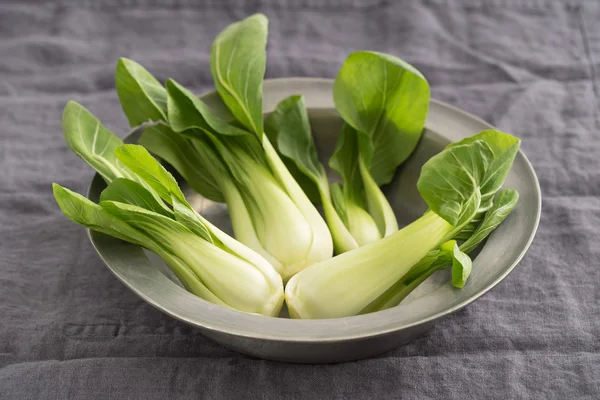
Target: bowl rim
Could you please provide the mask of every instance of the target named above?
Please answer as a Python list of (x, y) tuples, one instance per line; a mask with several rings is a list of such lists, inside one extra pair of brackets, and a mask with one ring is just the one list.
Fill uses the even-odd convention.
[[(295, 332), (297, 336), (286, 336), (235, 327), (219, 321), (209, 321), (203, 318), (199, 313), (197, 321), (160, 305), (149, 296), (139, 290), (114, 270), (98, 247), (94, 235), (103, 235), (87, 229), (88, 236), (96, 251), (107, 267), (122, 283), (149, 304), (172, 317), (199, 328), (214, 332), (223, 333), (246, 338), (284, 342), (308, 343), (317, 342), (336, 342), (380, 336), (424, 325), (454, 313), (470, 304), (491, 290), (509, 275), (521, 260), (529, 248), (534, 238), (538, 228), (541, 216), (542, 197), (539, 182), (532, 164), (520, 149), (518, 156), (523, 158), (527, 171), (534, 181), (533, 189), (536, 200), (534, 222), (528, 237), (519, 254), (503, 272), (493, 281), (486, 286), (452, 307), (407, 323), (396, 322), (387, 327), (381, 327), (372, 329), (364, 328), (358, 333), (344, 333), (329, 337), (312, 338), (307, 334), (302, 334)], [(357, 321), (362, 320), (367, 321), (375, 315), (393, 314), (394, 308), (368, 314), (348, 317), (316, 320), (297, 320), (250, 314), (214, 305), (207, 301), (185, 292), (196, 299), (201, 304), (217, 307), (218, 311), (226, 314), (231, 313), (232, 318), (241, 317), (255, 319), (258, 324), (264, 323), (268, 321), (291, 325), (294, 331), (315, 323), (332, 328), (340, 324), (346, 325), (348, 320)], [(334, 79), (324, 78), (296, 77), (274, 78), (264, 80), (264, 86), (282, 84), (311, 85), (316, 83), (331, 86)], [(444, 108), (490, 129), (495, 129), (491, 124), (459, 108), (432, 98), (429, 102), (439, 107)], [(93, 194), (94, 181), (103, 179), (96, 172), (87, 190), (87, 198)], [(215, 96), (216, 91), (207, 91), (199, 95), (200, 98)], [(325, 109), (322, 107), (311, 107), (307, 103), (307, 109)], [(126, 135), (125, 139), (131, 136), (137, 127)], [(128, 245), (139, 248), (139, 246)], [(180, 290), (185, 291), (175, 285)]]

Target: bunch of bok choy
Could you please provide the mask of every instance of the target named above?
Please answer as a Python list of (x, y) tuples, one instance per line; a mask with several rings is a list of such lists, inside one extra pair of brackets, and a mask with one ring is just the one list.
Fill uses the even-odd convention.
[[(400, 230), (378, 241), (314, 265), (293, 277), (286, 286), (286, 300), (291, 315), (300, 318), (328, 318), (349, 316), (384, 309), (396, 305), (417, 285), (437, 270), (452, 266), (453, 284), (459, 287), (463, 286), (471, 270), (471, 261), (467, 254), (483, 240), (513, 209), (518, 199), (517, 193), (511, 189), (497, 194), (509, 171), (520, 145), (520, 141), (511, 135), (495, 130), (487, 130), (451, 145), (428, 161), (423, 167), (418, 182), (418, 189), (429, 208), (423, 216)], [(472, 223), (477, 226), (468, 239), (459, 247), (455, 239)]]
[(185, 198), (173, 176), (141, 146), (122, 143), (120, 139), (107, 129), (88, 111), (77, 103), (68, 102), (63, 115), (63, 127), (65, 138), (70, 148), (100, 174), (109, 186), (101, 193), (99, 205), (57, 184), (53, 185), (55, 197), (61, 209), (71, 220), (92, 229), (144, 247), (160, 256), (172, 270), (187, 290), (208, 301), (242, 311), (273, 316), (278, 315), (283, 302), (283, 286), (281, 278), (267, 260), (249, 248), (229, 236), (208, 222), (193, 209)]
[(267, 121), (267, 132), (283, 159), (295, 170), (309, 179), (299, 179), (307, 192), (317, 191), (338, 254), (376, 241), (397, 231), (398, 225), (393, 210), (379, 187), (390, 182), (398, 166), (406, 160), (415, 148), (422, 134), (429, 104), (429, 86), (422, 74), (410, 65), (395, 57), (381, 53), (361, 51), (353, 53), (345, 61), (334, 82), (333, 92), (336, 109), (345, 122), (329, 164), (341, 177), (343, 182), (329, 185), (325, 170), (318, 160), (304, 103), (302, 96), (291, 96), (280, 102)]
[(167, 81), (165, 89), (145, 68), (130, 60), (122, 59), (117, 66), (116, 79), (117, 91), (124, 111), (130, 123), (134, 127), (149, 121), (162, 122), (146, 129), (140, 141), (146, 148), (171, 164), (189, 183), (192, 187), (209, 199), (227, 202), (236, 239), (258, 252), (270, 262), (285, 280), (311, 264), (330, 258), (333, 253), (333, 242), (326, 223), (288, 170), (271, 144), (263, 129), (262, 88), (266, 59), (267, 19), (262, 15), (254, 15), (225, 29), (214, 41), (211, 56), (211, 69), (219, 95), (235, 120), (222, 118), (191, 92), (173, 80)]
[[(297, 94), (283, 99), (264, 121), (263, 82), (266, 65), (267, 18), (258, 13), (228, 27), (215, 38), (210, 55), (210, 67), (221, 106), (210, 105), (172, 78), (163, 85), (139, 63), (121, 57), (116, 67), (116, 90), (130, 127), (144, 129), (137, 145), (125, 144), (79, 103), (68, 102), (63, 115), (63, 132), (70, 149), (100, 174), (107, 184), (98, 204), (54, 183), (54, 195), (62, 211), (76, 223), (143, 247), (162, 257), (188, 291), (208, 301), (241, 311), (277, 317), (285, 299), (292, 318), (328, 318), (353, 316), (394, 307), (436, 271), (450, 269), (452, 286), (463, 288), (473, 267), (469, 254), (509, 215), (518, 202), (518, 192), (502, 188), (520, 145), (520, 139), (496, 130), (487, 130), (450, 145), (423, 165), (417, 187), (428, 209), (421, 217), (399, 230), (394, 211), (380, 187), (391, 182), (397, 168), (412, 154), (423, 133), (431, 96), (427, 80), (416, 68), (393, 56), (363, 50), (348, 55), (333, 84), (333, 101), (344, 123), (329, 165), (342, 180), (331, 184), (319, 158), (303, 96)], [(175, 178), (150, 153), (172, 166), (194, 190), (209, 200), (227, 203), (235, 240), (208, 221), (189, 205)], [(324, 217), (316, 209), (320, 203)]]

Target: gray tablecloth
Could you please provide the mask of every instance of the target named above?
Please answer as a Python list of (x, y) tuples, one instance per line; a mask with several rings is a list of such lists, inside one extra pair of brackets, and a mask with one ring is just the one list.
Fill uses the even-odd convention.
[[(501, 399), (591, 399), (600, 397), (600, 156), (598, 90), (600, 50), (600, 14), (597, 2), (529, 0), (405, 1), (402, 5), (382, 0), (236, 0), (225, 1), (159, 0), (100, 0), (76, 6), (76, 2), (20, 1), (0, 4), (0, 399), (47, 399), (306, 398), (367, 399), (382, 398)], [(175, 77), (180, 83), (201, 91), (210, 88), (209, 51), (213, 37), (226, 25), (257, 11), (265, 12), (270, 19), (268, 77), (299, 76), (334, 77), (346, 55), (354, 49), (371, 49), (393, 53), (413, 63), (429, 78), (435, 97), (461, 107), (522, 138), (524, 150), (537, 170), (544, 196), (542, 221), (533, 245), (516, 270), (499, 286), (463, 311), (437, 325), (431, 333), (402, 348), (373, 359), (337, 365), (301, 366), (251, 359), (228, 350), (201, 336), (196, 330), (157, 311), (130, 292), (109, 272), (95, 253), (83, 229), (67, 220), (54, 203), (50, 183), (54, 181), (84, 193), (93, 171), (68, 150), (61, 133), (61, 112), (66, 101), (73, 98), (85, 105), (109, 127), (122, 135), (128, 130), (113, 87), (116, 58), (123, 55), (139, 61), (160, 78)]]

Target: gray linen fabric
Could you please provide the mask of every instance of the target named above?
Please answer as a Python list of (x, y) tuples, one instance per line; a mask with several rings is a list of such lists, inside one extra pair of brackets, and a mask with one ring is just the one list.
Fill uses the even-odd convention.
[[(597, 2), (529, 0), (461, 1), (244, 0), (216, 1), (138, 0), (60, 1), (47, 4), (33, 0), (0, 3), (0, 399), (91, 399), (258, 398), (272, 399), (319, 398), (354, 399), (397, 398), (420, 399), (589, 399), (600, 398), (600, 159), (598, 88), (600, 53), (600, 11)], [(228, 350), (201, 336), (196, 330), (165, 315), (144, 303), (114, 278), (95, 253), (83, 229), (64, 218), (54, 202), (50, 185), (52, 180), (83, 193), (94, 172), (68, 150), (61, 133), (61, 113), (66, 100), (76, 99), (97, 115), (108, 127), (123, 136), (128, 130), (114, 91), (114, 70), (117, 57), (126, 56), (139, 61), (162, 80), (171, 77), (199, 91), (210, 89), (209, 52), (212, 39), (224, 26), (257, 11), (265, 12), (270, 20), (267, 77), (302, 76), (332, 77), (351, 50), (370, 49), (393, 53), (413, 63), (430, 79), (434, 97), (461, 107), (524, 139), (522, 147), (538, 171), (544, 197), (542, 222), (533, 245), (516, 270), (498, 287), (464, 310), (438, 324), (431, 333), (406, 346), (376, 358), (338, 365), (298, 366), (252, 359)]]

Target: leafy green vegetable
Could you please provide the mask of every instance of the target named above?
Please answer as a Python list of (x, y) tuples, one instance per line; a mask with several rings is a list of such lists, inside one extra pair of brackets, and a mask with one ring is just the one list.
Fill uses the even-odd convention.
[[(288, 166), (293, 166), (311, 181), (302, 185), (305, 192), (317, 191), (325, 213), (325, 217), (330, 230), (337, 253), (341, 253), (358, 247), (356, 240), (351, 234), (347, 227), (348, 221), (340, 185), (333, 186), (331, 194), (325, 169), (318, 159), (317, 151), (311, 131), (307, 113), (302, 96), (290, 96), (278, 104), (274, 112), (269, 115), (266, 122), (266, 134)], [(336, 206), (342, 207), (336, 211)]]
[(120, 58), (117, 64), (115, 80), (118, 95), (124, 112), (129, 122), (132, 127), (138, 126), (149, 121), (164, 121), (166, 118), (166, 104), (167, 98), (165, 89), (147, 70), (137, 63), (131, 60), (124, 58)]
[(255, 135), (227, 123), (211, 113), (204, 103), (185, 88), (170, 79), (167, 83), (169, 124), (173, 130), (204, 144), (196, 148), (199, 153), (206, 153), (202, 159), (206, 169), (213, 175), (213, 179), (220, 183), (220, 188), (230, 209), (234, 231), (236, 238), (268, 258), (285, 279), (314, 262), (330, 257), (332, 252), (331, 237), (323, 220), (291, 176), (280, 175), (288, 171), (273, 165), (267, 152)]
[[(387, 54), (360, 50), (349, 55), (336, 77), (333, 92), (336, 108), (346, 123), (369, 137), (369, 148), (361, 146), (360, 151), (365, 159), (373, 159), (367, 163), (372, 177), (378, 185), (390, 183), (397, 167), (408, 158), (416, 146), (421, 136), (428, 110), (430, 92), (428, 83), (420, 72), (410, 65), (400, 59)], [(372, 151), (372, 155), (363, 154)]]
[(211, 54), (211, 69), (217, 91), (231, 113), (241, 125), (256, 135), (264, 150), (264, 156), (274, 177), (294, 202), (311, 226), (314, 236), (313, 240), (314, 246), (309, 257), (309, 263), (327, 258), (331, 256), (333, 246), (331, 236), (324, 221), (285, 165), (263, 131), (262, 87), (266, 62), (266, 46), (268, 22), (263, 14), (255, 14), (242, 21), (231, 25), (218, 35), (213, 44)]
[[(295, 263), (293, 268), (288, 268), (287, 276), (289, 276), (307, 265), (331, 257), (333, 250), (332, 238), (325, 222), (285, 165), (264, 133), (263, 126), (262, 90), (266, 61), (266, 45), (268, 30), (268, 20), (263, 14), (256, 14), (231, 25), (218, 35), (213, 44), (211, 52), (211, 70), (217, 91), (223, 101), (239, 124), (256, 135), (264, 151), (264, 157), (273, 176), (301, 213), (310, 227), (312, 235), (310, 249), (306, 255), (306, 262)], [(253, 221), (259, 237), (261, 236), (260, 222)], [(287, 248), (274, 240), (271, 245)], [(250, 210), (250, 216), (255, 217), (257, 213)], [(238, 169), (234, 167), (229, 169), (233, 174)], [(263, 237), (272, 237), (271, 234), (264, 233)], [(291, 252), (287, 258), (298, 253)], [(210, 123), (210, 119), (204, 115), (206, 121)], [(304, 243), (299, 236), (299, 244)], [(274, 248), (267, 251), (272, 254)], [(213, 129), (219, 130), (212, 124)], [(226, 162), (229, 158), (223, 157)], [(272, 227), (271, 223), (265, 226)]]
[[(104, 127), (97, 118), (81, 105), (70, 100), (65, 107), (62, 120), (64, 137), (68, 145), (74, 153), (80, 157), (102, 176), (104, 180), (108, 183), (118, 178), (126, 178), (135, 180), (135, 176), (117, 160), (114, 150), (123, 144), (122, 140)], [(170, 211), (159, 196), (155, 195), (156, 200), (167, 213)], [(148, 186), (142, 179), (137, 182), (147, 188)]]
[(441, 251), (446, 253), (452, 264), (452, 285), (458, 288), (462, 288), (471, 272), (472, 268), (472, 262), (468, 255), (461, 251), (456, 241), (451, 239), (440, 246)]
[(286, 286), (286, 299), (290, 313), (293, 318), (308, 318), (313, 319), (342, 317), (355, 315), (385, 292), (393, 283), (400, 280), (410, 269), (432, 249), (439, 245), (454, 227), (432, 211), (395, 233), (377, 241), (313, 265), (292, 277)]
[[(286, 297), (290, 314), (296, 318), (327, 318), (348, 316), (394, 306), (436, 270), (453, 266), (453, 284), (462, 288), (470, 272), (472, 262), (452, 238), (464, 228), (478, 213), (482, 195), (481, 190), (494, 166), (495, 155), (489, 142), (502, 138), (506, 133), (496, 132), (471, 142), (449, 147), (429, 160), (423, 167), (417, 186), (429, 209), (423, 216), (399, 231), (375, 242), (314, 265), (299, 273), (290, 280), (286, 287)], [(488, 211), (498, 214), (498, 207)], [(495, 223), (496, 218), (488, 218)]]
[(115, 201), (135, 205), (146, 209), (170, 218), (174, 218), (174, 214), (170, 209), (163, 207), (147, 189), (139, 183), (130, 179), (120, 178), (116, 178), (101, 194), (100, 201)]
[[(371, 143), (367, 135), (358, 131), (346, 124), (343, 128), (337, 143), (335, 151), (330, 160), (330, 166), (339, 173), (343, 180), (343, 197), (348, 221), (347, 226), (350, 232), (360, 246), (373, 242), (398, 230), (396, 218), (392, 209), (387, 200), (373, 179), (368, 169), (371, 151), (361, 151), (361, 149), (371, 149)], [(365, 232), (374, 232), (371, 237), (361, 237)]]
[(463, 252), (468, 253), (472, 251), (499, 225), (501, 224), (512, 211), (516, 205), (519, 197), (518, 192), (512, 189), (507, 189), (499, 192), (493, 202), (493, 206), (486, 212), (484, 219), (470, 237), (460, 246)]
[(169, 127), (159, 122), (167, 122), (167, 91), (143, 66), (131, 60), (121, 58), (117, 64), (116, 75), (116, 87), (123, 110), (131, 126), (135, 127), (148, 122), (155, 122), (145, 127), (139, 143), (168, 163), (187, 181), (194, 190), (211, 200), (223, 203), (224, 199), (217, 183), (205, 169), (203, 163), (198, 161), (198, 155), (191, 141), (174, 133)]
[(485, 179), (481, 182), (482, 204), (484, 210), (490, 207), (495, 194), (500, 188), (504, 182), (520, 146), (520, 140), (514, 136), (495, 130), (486, 130), (477, 134), (450, 145), (449, 147), (453, 147), (471, 143), (478, 141), (483, 141), (489, 146), (493, 156), (493, 160), (491, 164), (487, 169)]
[(262, 140), (263, 133), (262, 90), (263, 81), (266, 65), (266, 47), (268, 27), (268, 20), (263, 14), (255, 14), (239, 22), (230, 25), (217, 36), (213, 43), (211, 53), (211, 70), (218, 93), (233, 115), (245, 128), (254, 133)]
[(225, 198), (221, 192), (220, 186), (214, 179), (212, 174), (207, 171), (206, 166), (196, 149), (196, 145), (193, 140), (189, 140), (182, 136), (176, 134), (167, 126), (161, 125), (146, 127), (138, 142), (154, 154), (171, 165), (188, 183), (195, 191), (201, 194), (208, 199), (218, 202), (224, 202)]
[[(464, 258), (457, 260), (460, 264), (455, 264), (455, 260), (449, 258), (450, 254), (439, 249), (432, 251), (420, 261), (401, 279), (394, 284), (382, 295), (362, 310), (361, 314), (385, 309), (396, 306), (421, 283), (437, 271), (452, 267), (452, 282), (455, 287), (463, 288), (469, 273), (464, 273), (466, 265), (469, 272), (471, 263)], [(461, 244), (458, 248), (461, 253), (466, 255), (471, 252), (507, 217), (517, 204), (518, 194), (515, 190), (507, 189), (499, 192), (492, 206), (486, 213), (483, 221), (465, 242)]]
[[(324, 167), (318, 160), (316, 147), (311, 132), (305, 105), (302, 96), (290, 96), (279, 103), (275, 110), (268, 118), (266, 124), (266, 134), (275, 145), (279, 154), (311, 180), (312, 184), (318, 191), (328, 225), (332, 235), (337, 253), (342, 253), (379, 239), (397, 230), (397, 222), (392, 210), (384, 196), (372, 179), (358, 152), (360, 134), (347, 125), (344, 127), (332, 161), (332, 167), (338, 171), (344, 180), (344, 185), (334, 186), (330, 189)], [(304, 184), (304, 191), (309, 190)]]
[(330, 166), (339, 173), (343, 180), (341, 192), (329, 193), (327, 178), (323, 167), (318, 160), (317, 153), (312, 137), (305, 107), (301, 96), (291, 96), (283, 100), (269, 117), (266, 124), (266, 134), (284, 160), (308, 177), (312, 183), (304, 181), (302, 185), (307, 194), (317, 188), (333, 238), (337, 252), (341, 253), (378, 240), (398, 230), (397, 222), (392, 208), (379, 188), (380, 184), (389, 183), (396, 169), (413, 151), (422, 133), (428, 108), (429, 96), (429, 87), (423, 76), (413, 67), (399, 59), (385, 54), (369, 52), (356, 52), (349, 56), (337, 76), (334, 86), (334, 98), (338, 112), (346, 122), (342, 130), (334, 153), (329, 162)]
[[(114, 149), (118, 159), (131, 167), (136, 178), (149, 184), (150, 191), (135, 181), (119, 178), (110, 183), (101, 196), (100, 206), (57, 185), (54, 186), (55, 196), (63, 212), (71, 219), (87, 227), (145, 247), (161, 256), (189, 291), (207, 300), (243, 311), (268, 315), (277, 315), (283, 301), (283, 285), (280, 277), (267, 260), (232, 239), (206, 221), (190, 207), (173, 177), (140, 145), (124, 145)], [(174, 212), (165, 215), (150, 189), (174, 207)]]
[(169, 266), (187, 290), (198, 296), (214, 303), (228, 306), (206, 288), (189, 267), (175, 256), (167, 252), (155, 241), (147, 235), (135, 229), (123, 221), (109, 213), (103, 208), (84, 197), (54, 183), (53, 188), (55, 198), (63, 213), (71, 220), (88, 228), (144, 247), (158, 254)]
[[(487, 169), (493, 157), (493, 153), (485, 141), (480, 140), (467, 144), (450, 147), (433, 157), (424, 164), (418, 183), (419, 192), (432, 210), (453, 225), (464, 225), (471, 221), (474, 214), (478, 209), (481, 201), (481, 186)], [(471, 157), (475, 153), (478, 157)]]
[[(428, 208), (424, 215), (401, 230), (380, 186), (390, 182), (398, 166), (410, 156), (423, 133), (430, 96), (428, 83), (421, 73), (406, 62), (384, 53), (361, 51), (350, 54), (337, 75), (333, 90), (335, 106), (345, 123), (329, 164), (344, 181), (330, 185), (317, 153), (303, 96), (295, 95), (282, 100), (263, 124), (262, 91), (266, 62), (268, 22), (265, 16), (257, 13), (224, 29), (216, 38), (211, 49), (210, 67), (221, 102), (215, 109), (170, 78), (164, 86), (143, 67), (130, 59), (120, 58), (116, 70), (116, 90), (130, 125), (144, 130), (138, 145), (126, 145), (81, 105), (69, 101), (63, 115), (63, 131), (69, 147), (100, 174), (108, 185), (97, 204), (54, 183), (53, 188), (57, 203), (68, 218), (84, 226), (146, 248), (162, 257), (189, 291), (216, 304), (251, 313), (277, 315), (284, 299), (283, 281), (290, 279), (284, 293), (293, 318), (322, 318), (350, 316), (394, 307), (436, 271), (451, 268), (453, 286), (463, 288), (472, 270), (469, 254), (512, 212), (519, 198), (516, 190), (501, 190), (520, 145), (519, 138), (491, 129), (452, 144), (424, 164), (417, 187)], [(176, 180), (147, 150), (171, 164), (195, 190), (211, 200), (227, 202), (237, 241), (207, 221), (190, 206)], [(322, 204), (327, 224), (310, 201)], [(341, 255), (331, 259), (333, 245)]]
[(105, 181), (111, 181), (120, 177), (128, 177), (128, 173), (120, 168), (114, 153), (114, 149), (123, 144), (122, 140), (104, 127), (89, 111), (79, 104), (73, 101), (69, 101), (65, 107), (62, 118), (63, 131), (66, 142), (73, 152), (89, 164), (103, 177)]

